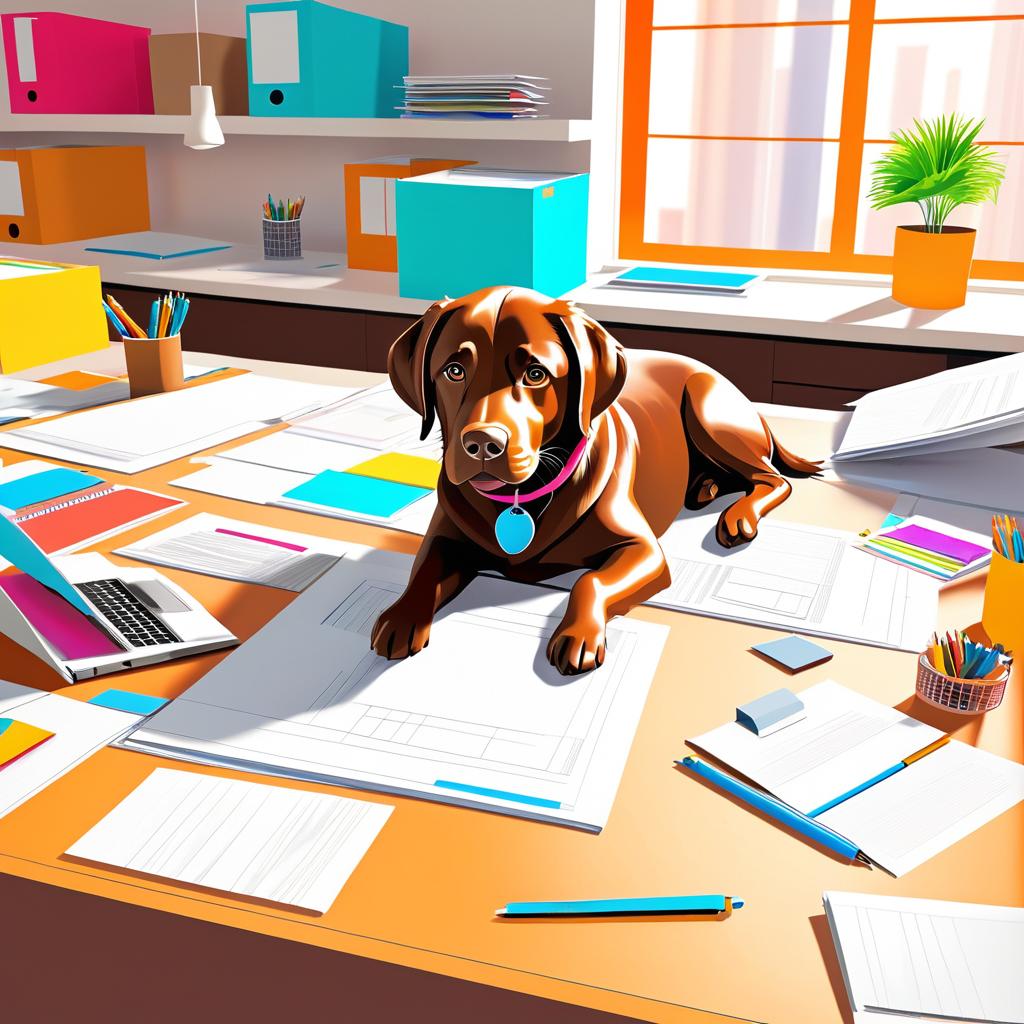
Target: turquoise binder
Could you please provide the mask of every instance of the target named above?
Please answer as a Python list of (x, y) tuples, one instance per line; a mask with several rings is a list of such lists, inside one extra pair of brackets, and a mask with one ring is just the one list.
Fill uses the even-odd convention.
[(246, 8), (246, 42), (249, 78), (249, 112), (251, 116), (372, 117), (397, 117), (403, 79), (408, 73), (408, 27), (310, 0), (293, 0), (282, 3), (249, 4)]
[(396, 181), (396, 221), (400, 296), (433, 300), (446, 296), (459, 296), (491, 285), (523, 286), (555, 297), (585, 282), (589, 175), (510, 171), (469, 166)]

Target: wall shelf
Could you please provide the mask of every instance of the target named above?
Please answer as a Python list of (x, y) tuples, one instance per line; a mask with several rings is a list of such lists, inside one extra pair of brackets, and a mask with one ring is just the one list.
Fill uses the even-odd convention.
[[(314, 118), (223, 116), (219, 119), (225, 135), (420, 139), (451, 139), (565, 143), (590, 141), (592, 122), (586, 119), (452, 120), (397, 118)], [(11, 132), (42, 133), (183, 135), (189, 118), (183, 115), (0, 114), (0, 134)]]

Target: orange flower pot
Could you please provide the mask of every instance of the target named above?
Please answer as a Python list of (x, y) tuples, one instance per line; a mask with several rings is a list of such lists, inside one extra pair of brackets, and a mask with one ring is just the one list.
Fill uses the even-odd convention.
[(928, 309), (950, 309), (964, 305), (976, 233), (974, 228), (944, 227), (940, 233), (927, 232), (923, 226), (897, 226), (895, 236), (892, 293), (894, 299), (907, 306)]

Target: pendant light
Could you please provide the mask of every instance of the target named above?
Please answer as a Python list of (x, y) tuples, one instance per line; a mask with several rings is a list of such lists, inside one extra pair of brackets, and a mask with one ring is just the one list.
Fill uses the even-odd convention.
[(199, 84), (190, 87), (190, 120), (184, 136), (184, 145), (195, 150), (211, 149), (224, 144), (224, 136), (217, 119), (212, 87), (202, 83), (200, 40), (198, 18), (198, 0), (194, 0), (194, 10), (197, 54), (197, 75)]

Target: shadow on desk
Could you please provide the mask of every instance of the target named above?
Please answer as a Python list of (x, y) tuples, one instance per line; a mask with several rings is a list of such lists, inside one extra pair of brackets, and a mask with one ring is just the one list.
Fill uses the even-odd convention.
[(105, 1024), (117, 1018), (117, 1007), (148, 1024), (210, 1024), (243, 1020), (250, 1024), (278, 1024), (282, 1021), (374, 1021), (441, 1020), (455, 1024), (522, 1024), (628, 1024), (629, 1018), (213, 924), (0, 874), (5, 935), (11, 938), (0, 961), (0, 989), (3, 993), (3, 1019), (26, 1024), (43, 1024), (68, 1018), (82, 1024)]
[(808, 919), (812, 931), (819, 948), (838, 1007), (841, 1013), (844, 1024), (853, 1024), (853, 1016), (835, 946), (826, 916), (822, 913)]

